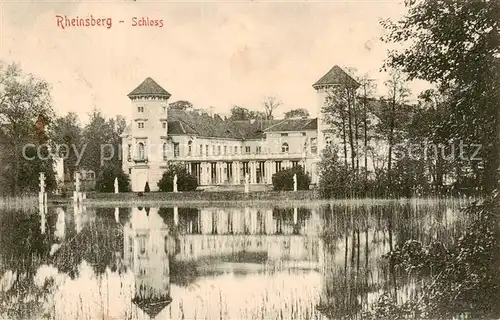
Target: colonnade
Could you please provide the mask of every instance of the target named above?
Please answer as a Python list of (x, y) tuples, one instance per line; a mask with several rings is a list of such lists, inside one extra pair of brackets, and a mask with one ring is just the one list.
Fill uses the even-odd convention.
[(228, 161), (206, 162), (189, 162), (185, 164), (188, 172), (197, 176), (200, 185), (215, 185), (230, 184), (239, 185), (245, 183), (245, 175), (249, 174), (249, 184), (272, 184), (272, 175), (281, 170), (292, 167), (294, 164), (304, 166), (304, 161), (300, 160), (295, 161), (287, 160), (253, 160), (251, 161)]

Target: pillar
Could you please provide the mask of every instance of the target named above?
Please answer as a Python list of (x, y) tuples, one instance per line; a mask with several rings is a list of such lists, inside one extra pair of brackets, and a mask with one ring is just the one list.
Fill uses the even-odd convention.
[(250, 164), (250, 182), (251, 184), (255, 184), (256, 182), (256, 163), (255, 161), (251, 161)]
[(235, 162), (236, 166), (236, 184), (240, 184), (241, 182), (241, 162), (237, 161)]
[(218, 162), (216, 162), (215, 171), (215, 177), (216, 175), (215, 183), (216, 185), (220, 184), (220, 163)]

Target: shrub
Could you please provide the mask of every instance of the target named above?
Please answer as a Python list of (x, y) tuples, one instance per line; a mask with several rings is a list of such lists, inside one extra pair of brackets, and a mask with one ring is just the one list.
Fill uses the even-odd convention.
[(297, 190), (308, 190), (310, 185), (311, 179), (301, 166), (297, 166), (297, 167), (286, 169), (276, 173), (272, 177), (272, 181), (274, 190), (279, 191), (289, 191), (293, 190), (294, 184), (293, 177), (295, 173), (297, 176)]
[(128, 175), (125, 174), (121, 168), (115, 165), (106, 165), (100, 168), (96, 181), (96, 190), (99, 192), (114, 192), (114, 184), (115, 178), (119, 178), (118, 179), (119, 192), (126, 192), (130, 191), (130, 183)]
[(173, 164), (169, 164), (161, 179), (158, 183), (159, 191), (168, 192), (173, 192), (173, 180), (175, 175), (177, 175), (177, 181), (178, 191), (193, 191), (197, 189), (198, 183), (196, 176), (189, 174), (185, 167), (184, 163), (177, 163)]

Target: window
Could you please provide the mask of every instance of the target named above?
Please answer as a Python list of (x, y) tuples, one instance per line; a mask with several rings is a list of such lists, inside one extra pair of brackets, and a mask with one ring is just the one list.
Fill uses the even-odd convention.
[(179, 143), (173, 143), (174, 151), (174, 158), (175, 158), (179, 157), (180, 151), (179, 147)]
[(234, 148), (234, 154), (237, 154), (238, 152), (238, 148), (236, 145)]
[(317, 138), (311, 138), (311, 153), (316, 154), (317, 152)]
[(165, 106), (163, 106), (163, 114), (167, 114), (167, 107)]
[(281, 133), (281, 136), (284, 137), (288, 136), (288, 133)]
[(138, 159), (140, 160), (144, 160), (145, 158), (145, 147), (143, 143), (141, 142), (139, 143), (138, 144)]
[(163, 159), (166, 160), (167, 158), (167, 149), (168, 151), (167, 143), (163, 143), (163, 150), (162, 148), (163, 154)]
[(224, 146), (224, 155), (227, 155), (227, 146)]
[(289, 145), (287, 143), (283, 143), (282, 146), (282, 153), (288, 153), (289, 151)]
[(206, 153), (207, 157), (209, 154), (209, 145), (205, 145)]
[(256, 152), (257, 154), (261, 154), (261, 148), (262, 150), (261, 146), (257, 146), (256, 148)]
[(142, 106), (138, 106), (137, 109), (138, 109), (138, 113), (143, 113), (144, 111), (144, 107)]
[(165, 129), (167, 128), (167, 123), (166, 122), (162, 122), (162, 128)]
[(306, 136), (306, 132), (302, 132), (302, 136)]
[(188, 156), (191, 156), (192, 154), (192, 141), (189, 141), (188, 144)]
[(132, 145), (130, 144), (128, 144), (127, 151), (127, 160), (130, 161), (131, 161), (132, 155)]
[(251, 150), (250, 146), (246, 146), (245, 148), (245, 152), (246, 154), (250, 154)]
[(145, 126), (144, 127), (144, 122), (138, 122), (137, 124), (139, 129), (143, 129)]
[(129, 174), (133, 173), (132, 172), (132, 168), (129, 168)]
[(201, 156), (202, 155), (203, 145), (200, 144), (198, 147), (198, 155)]
[(219, 144), (217, 147), (217, 155), (221, 155), (221, 147)]
[(292, 168), (294, 168), (298, 166), (298, 161), (292, 161)]

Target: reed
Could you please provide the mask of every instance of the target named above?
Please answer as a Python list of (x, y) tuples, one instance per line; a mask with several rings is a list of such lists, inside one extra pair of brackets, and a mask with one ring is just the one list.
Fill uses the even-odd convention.
[(5, 210), (12, 209), (33, 210), (38, 204), (38, 196), (33, 194), (23, 194), (25, 195), (13, 196), (6, 196), (0, 197), (0, 210), (7, 209)]

